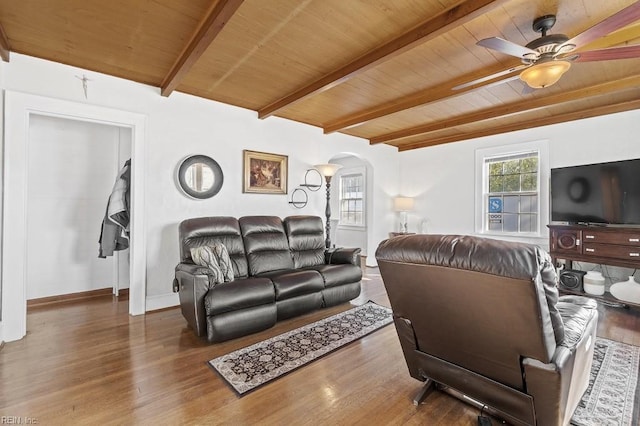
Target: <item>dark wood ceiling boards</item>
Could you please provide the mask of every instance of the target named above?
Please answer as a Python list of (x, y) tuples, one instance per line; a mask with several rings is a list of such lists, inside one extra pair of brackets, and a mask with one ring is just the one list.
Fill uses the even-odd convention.
[(53, 1), (23, 0), (19, 1), (2, 0), (0, 4), (0, 21), (7, 35), (12, 51), (105, 73), (159, 87), (165, 75), (190, 38), (194, 29), (211, 4), (211, 0), (191, 0), (185, 3), (172, 0), (137, 1), (121, 0), (75, 0)]
[[(523, 65), (520, 59), (476, 44), (481, 38), (498, 37), (523, 46), (541, 36), (531, 28), (534, 18), (553, 13), (558, 19), (548, 34), (565, 34), (571, 39), (638, 0), (239, 0), (0, 0), (0, 29), (4, 29), (5, 41), (0, 30), (0, 54), (4, 60), (11, 51), (80, 67), (159, 87), (165, 97), (175, 90), (254, 110), (264, 119), (274, 115), (322, 127), (326, 134), (337, 131), (407, 150), (639, 108), (640, 62), (636, 48), (629, 48), (632, 58), (593, 62), (573, 62), (568, 72), (555, 84), (544, 89), (528, 90), (518, 76)], [(634, 18), (632, 23), (579, 47), (576, 52), (640, 44), (640, 22)], [(469, 86), (464, 84), (502, 71), (502, 75)]]

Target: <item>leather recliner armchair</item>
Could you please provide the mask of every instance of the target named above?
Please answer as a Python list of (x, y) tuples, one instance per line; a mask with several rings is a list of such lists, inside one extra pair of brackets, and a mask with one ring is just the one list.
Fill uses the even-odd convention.
[(596, 302), (585, 297), (573, 296), (559, 296), (556, 286), (556, 272), (549, 255), (537, 246), (468, 236), (438, 235), (411, 235), (392, 238), (382, 242), (375, 253), (393, 311), (395, 325), (410, 375), (426, 384), (423, 393), (429, 386), (447, 390), (456, 395), (473, 399), (481, 407), (513, 424), (550, 426), (568, 424), (575, 409), (588, 385), (598, 316)]

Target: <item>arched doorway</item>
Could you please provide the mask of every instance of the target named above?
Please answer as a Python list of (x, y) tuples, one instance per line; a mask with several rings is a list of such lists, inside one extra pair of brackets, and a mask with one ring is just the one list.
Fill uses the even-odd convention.
[(368, 266), (375, 266), (375, 260), (369, 251), (373, 221), (373, 167), (368, 161), (356, 154), (348, 153), (340, 153), (331, 157), (329, 162), (342, 165), (332, 182), (333, 189), (331, 193), (332, 227), (332, 240), (335, 245), (347, 247), (360, 247)]

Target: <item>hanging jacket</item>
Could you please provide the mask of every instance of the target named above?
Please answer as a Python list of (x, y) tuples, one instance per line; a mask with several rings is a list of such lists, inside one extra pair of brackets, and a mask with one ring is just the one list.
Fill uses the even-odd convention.
[(113, 255), (114, 251), (123, 250), (129, 247), (130, 197), (130, 164), (131, 160), (127, 160), (118, 174), (111, 194), (108, 200), (105, 216), (102, 223), (101, 232), (99, 240), (99, 253), (98, 257), (103, 258)]

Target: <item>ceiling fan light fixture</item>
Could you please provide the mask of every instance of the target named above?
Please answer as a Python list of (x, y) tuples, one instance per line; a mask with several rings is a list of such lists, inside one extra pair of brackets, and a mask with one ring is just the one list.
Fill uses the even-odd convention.
[(571, 63), (564, 60), (551, 60), (553, 61), (540, 62), (526, 69), (520, 74), (520, 78), (530, 87), (536, 89), (547, 87), (555, 84), (570, 67)]

